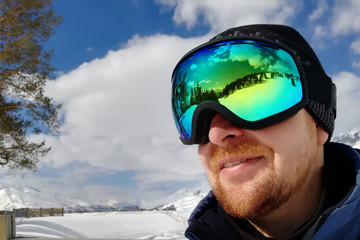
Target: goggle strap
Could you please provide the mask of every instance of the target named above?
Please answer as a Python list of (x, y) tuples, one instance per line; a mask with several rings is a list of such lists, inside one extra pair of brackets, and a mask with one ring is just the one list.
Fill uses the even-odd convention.
[(337, 106), (336, 89), (336, 86), (333, 82), (332, 84), (332, 97), (331, 101), (332, 100), (331, 102), (334, 114), (335, 119), (336, 118)]
[(332, 83), (331, 78), (327, 76), (324, 72), (310, 66), (307, 66), (303, 64), (303, 68), (307, 70), (306, 73), (306, 80), (308, 87), (308, 94), (309, 99), (315, 100), (321, 103), (328, 103), (327, 105), (331, 104), (332, 105), (328, 107), (332, 107), (335, 111), (336, 109), (336, 88), (334, 84)]

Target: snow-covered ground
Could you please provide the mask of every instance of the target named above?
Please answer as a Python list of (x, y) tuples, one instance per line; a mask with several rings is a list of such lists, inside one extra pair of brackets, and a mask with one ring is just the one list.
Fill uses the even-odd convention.
[[(187, 225), (187, 220), (191, 212), (206, 193), (199, 191), (194, 192), (186, 189), (184, 189), (162, 200), (144, 204), (148, 208), (157, 208), (157, 210), (147, 211), (136, 211), (122, 212), (118, 211), (93, 213), (73, 213), (62, 216), (31, 218), (29, 219), (17, 218), (16, 223), (16, 233), (17, 237), (63, 238), (100, 238), (133, 239), (185, 239), (183, 235)], [(163, 210), (165, 209), (174, 209), (172, 210)]]
[(90, 213), (79, 213), (65, 214), (64, 216), (22, 219), (17, 219), (16, 226), (17, 237), (30, 237), (53, 238), (105, 238), (128, 239), (184, 239), (183, 234), (187, 225), (173, 217), (174, 212), (152, 211), (137, 212), (124, 212)]

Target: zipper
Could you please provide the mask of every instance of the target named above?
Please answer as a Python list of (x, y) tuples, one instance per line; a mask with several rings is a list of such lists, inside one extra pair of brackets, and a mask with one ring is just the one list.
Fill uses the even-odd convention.
[(332, 211), (335, 210), (335, 206), (334, 208), (327, 209), (317, 220), (314, 224), (305, 235), (302, 239), (303, 240), (310, 240), (315, 234), (319, 229), (321, 226), (325, 221)]

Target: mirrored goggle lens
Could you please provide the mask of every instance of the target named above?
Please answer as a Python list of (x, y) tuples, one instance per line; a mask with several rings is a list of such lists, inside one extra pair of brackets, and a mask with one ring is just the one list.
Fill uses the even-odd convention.
[(224, 42), (201, 49), (194, 53), (177, 67), (173, 75), (172, 84), (172, 105), (174, 118), (181, 138), (189, 139), (191, 135), (191, 126), (194, 112), (197, 106), (206, 101), (212, 101), (220, 103), (245, 121), (255, 122), (289, 109), (301, 101), (303, 97), (302, 84), (297, 66), (291, 55), (286, 51), (262, 42), (241, 40), (243, 41), (234, 41)]

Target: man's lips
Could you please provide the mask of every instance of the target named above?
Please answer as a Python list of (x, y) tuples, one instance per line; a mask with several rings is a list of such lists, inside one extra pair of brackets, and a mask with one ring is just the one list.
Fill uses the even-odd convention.
[(257, 155), (255, 156), (240, 156), (223, 159), (221, 159), (218, 163), (219, 169), (221, 170), (225, 168), (229, 168), (243, 163), (248, 161), (251, 160), (262, 158), (265, 156), (261, 155)]

